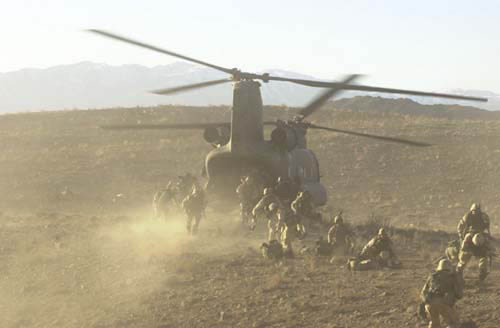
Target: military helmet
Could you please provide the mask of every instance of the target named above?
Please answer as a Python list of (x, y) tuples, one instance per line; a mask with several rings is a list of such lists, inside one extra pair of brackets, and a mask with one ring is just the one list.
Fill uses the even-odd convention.
[(264, 188), (263, 193), (263, 195), (267, 195), (271, 193), (272, 191), (272, 189), (270, 188)]
[(387, 237), (387, 234), (385, 229), (384, 228), (380, 228), (378, 232), (378, 235), (382, 237)]
[(477, 233), (473, 236), (472, 241), (472, 243), (476, 246), (478, 247), (483, 245), (485, 241), (485, 238), (483, 234), (481, 233)]
[(481, 207), (480, 209), (480, 204), (478, 203), (473, 203), (471, 206), (470, 210), (471, 212), (474, 211), (480, 211)]
[(334, 223), (337, 224), (341, 224), (343, 223), (343, 219), (341, 215), (338, 215), (334, 217)]
[(387, 251), (381, 251), (379, 255), (382, 260), (387, 261), (390, 259), (390, 253)]
[(453, 269), (453, 267), (451, 263), (448, 259), (443, 259), (441, 260), (440, 260), (436, 269), (436, 271), (452, 271)]

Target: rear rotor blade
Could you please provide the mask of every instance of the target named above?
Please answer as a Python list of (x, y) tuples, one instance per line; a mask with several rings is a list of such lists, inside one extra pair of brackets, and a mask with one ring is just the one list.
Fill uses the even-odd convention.
[(182, 124), (140, 124), (118, 125), (105, 125), (99, 127), (107, 130), (153, 130), (176, 129), (203, 129), (213, 127), (230, 126), (230, 122), (223, 122), (221, 123), (204, 123)]
[(323, 130), (346, 134), (380, 140), (404, 144), (411, 146), (425, 147), (432, 146), (431, 144), (419, 142), (398, 138), (382, 136), (363, 133), (351, 131), (332, 128), (320, 126), (312, 124), (308, 124), (308, 128), (318, 129)]
[[(335, 87), (333, 87), (328, 90), (322, 93), (309, 104), (301, 110), (300, 110), (298, 114), (301, 118), (300, 120), (302, 120), (320, 108), (327, 101), (336, 94), (343, 90)], [(349, 76), (341, 82), (343, 84), (347, 84), (360, 77), (354, 74)]]
[(198, 83), (181, 86), (177, 87), (161, 89), (151, 91), (151, 93), (157, 94), (160, 95), (168, 95), (189, 91), (191, 90), (203, 88), (215, 85), (229, 82), (233, 81), (229, 79), (221, 79), (219, 80), (215, 80)]
[(151, 45), (135, 40), (121, 36), (116, 34), (101, 30), (95, 29), (90, 29), (87, 31), (94, 33), (110, 38), (141, 47), (178, 58), (212, 68), (232, 75), (233, 70), (216, 65), (185, 56), (168, 50), (159, 48), (155, 46)]

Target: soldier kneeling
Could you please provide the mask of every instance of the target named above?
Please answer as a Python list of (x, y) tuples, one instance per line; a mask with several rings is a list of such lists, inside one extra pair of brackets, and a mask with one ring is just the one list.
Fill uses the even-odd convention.
[(441, 316), (449, 327), (458, 327), (459, 323), (459, 317), (458, 313), (454, 308), (455, 302), (463, 297), (463, 291), (464, 283), (461, 273), (455, 271), (450, 261), (446, 259), (442, 259), (439, 263), (437, 269), (428, 278), (421, 292), (420, 298), (425, 307), (425, 311), (430, 321), (429, 328), (441, 328)]
[(261, 246), (261, 251), (264, 258), (277, 260), (282, 258), (284, 254), (282, 246), (278, 241), (274, 239), (269, 242), (269, 244), (264, 242)]
[(392, 243), (384, 228), (381, 228), (376, 236), (369, 241), (363, 248), (360, 254), (355, 258), (350, 258), (348, 261), (348, 269), (353, 270), (364, 270), (377, 269), (385, 267), (392, 268), (401, 268), (401, 263), (397, 258), (393, 250)]

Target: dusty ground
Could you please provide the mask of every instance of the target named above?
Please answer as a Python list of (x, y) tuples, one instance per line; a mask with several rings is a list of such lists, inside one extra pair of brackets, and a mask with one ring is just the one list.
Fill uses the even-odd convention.
[[(40, 213), (32, 216), (2, 216), (0, 242), (0, 313), (5, 327), (417, 327), (421, 324), (415, 316), (416, 296), (444, 245), (441, 241), (421, 241), (394, 236), (404, 267), (400, 270), (386, 270), (351, 274), (344, 268), (345, 258), (337, 257), (332, 262), (306, 254), (276, 264), (261, 257), (258, 248), (265, 236), (264, 227), (251, 234), (241, 229), (235, 220), (217, 220), (212, 214), (201, 226), (201, 234), (196, 237), (185, 236), (183, 218), (174, 216), (167, 222), (152, 220), (149, 215), (124, 217), (69, 215), (54, 213)], [(466, 275), (467, 287), (464, 300), (458, 305), (465, 319), (472, 320), (481, 327), (498, 327), (500, 323), (500, 273), (496, 263), (485, 287), (478, 287), (475, 281), (477, 273), (473, 263)], [(317, 235), (316, 229), (304, 242), (296, 242), (295, 247), (311, 246)]]
[[(188, 122), (201, 119), (205, 121), (228, 119), (228, 112), (223, 108), (202, 108), (188, 109), (165, 108), (145, 109), (136, 108), (125, 110), (60, 112), (0, 116), (0, 327), (404, 327), (421, 327), (415, 315), (416, 296), (452, 234), (437, 233), (393, 236), (405, 268), (395, 271), (362, 272), (352, 275), (343, 268), (346, 258), (335, 258), (332, 263), (306, 254), (276, 264), (260, 257), (259, 246), (265, 238), (264, 223), (257, 232), (250, 234), (239, 227), (235, 213), (220, 215), (210, 212), (197, 238), (185, 235), (183, 216), (174, 213), (168, 222), (151, 220), (150, 202), (153, 192), (171, 178), (186, 172), (198, 173), (202, 162), (200, 155), (211, 150), (202, 140), (200, 132), (109, 133), (97, 129), (98, 124), (144, 122)], [(400, 136), (436, 144), (430, 148), (416, 149), (320, 132), (310, 132), (310, 145), (319, 157), (324, 182), (329, 192), (329, 204), (323, 211), (327, 217), (342, 208), (348, 221), (359, 224), (371, 215), (381, 216), (400, 229), (442, 230), (452, 233), (459, 218), (473, 201), (480, 200), (492, 218), (493, 233), (499, 238), (498, 216), (500, 212), (497, 189), (500, 184), (500, 119), (483, 113), (479, 120), (470, 109), (465, 116), (455, 115), (455, 108), (439, 116), (429, 109), (425, 114), (339, 110), (327, 110), (313, 116), (321, 124), (364, 132)], [(474, 261), (467, 272), (465, 297), (458, 305), (464, 319), (473, 321), (480, 327), (500, 327), (500, 271), (496, 262), (486, 285), (480, 288), (475, 284), (476, 266)], [(311, 246), (321, 231), (316, 230), (295, 247)], [(267, 112), (270, 117), (288, 117), (289, 109), (278, 108)], [(366, 235), (358, 240), (359, 245), (367, 241)], [(370, 106), (376, 106), (378, 101), (370, 100)]]

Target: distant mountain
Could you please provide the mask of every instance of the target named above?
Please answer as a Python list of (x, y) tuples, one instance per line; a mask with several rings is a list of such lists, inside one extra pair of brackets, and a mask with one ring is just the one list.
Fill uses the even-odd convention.
[[(230, 104), (232, 100), (231, 84), (227, 84), (203, 89), (174, 96), (160, 96), (147, 93), (151, 90), (227, 77), (224, 73), (187, 63), (181, 62), (149, 68), (141, 65), (127, 65), (117, 66), (88, 62), (82, 62), (77, 64), (57, 66), (45, 69), (26, 69), (0, 74), (0, 113), (28, 111), (99, 108), (145, 106), (165, 104), (196, 105), (211, 105)], [(264, 103), (270, 105), (303, 106), (321, 90), (288, 83), (273, 82), (268, 84), (262, 82), (262, 92)], [(453, 90), (453, 92), (486, 96), (490, 97), (494, 100), (482, 108), (493, 110), (500, 110), (500, 96), (486, 91)], [(273, 75), (294, 78), (314, 79), (314, 77), (287, 71), (270, 69), (265, 71)], [(458, 103), (423, 97), (407, 97), (424, 104), (443, 103)], [(366, 94), (358, 92), (347, 92), (341, 95), (345, 98)]]

